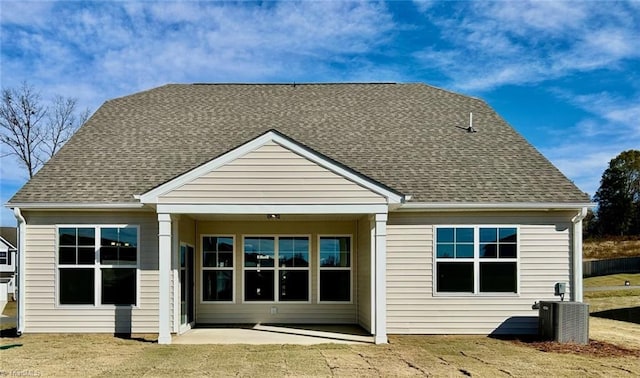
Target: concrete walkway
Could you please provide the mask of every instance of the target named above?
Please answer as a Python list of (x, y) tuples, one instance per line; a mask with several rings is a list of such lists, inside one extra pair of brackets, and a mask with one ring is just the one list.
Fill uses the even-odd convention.
[(359, 327), (350, 325), (328, 326), (280, 326), (256, 324), (252, 326), (240, 326), (197, 328), (190, 330), (183, 334), (173, 337), (172, 344), (251, 344), (255, 345), (264, 344), (288, 344), (309, 345), (330, 343), (351, 344), (373, 343), (373, 336), (367, 334)]

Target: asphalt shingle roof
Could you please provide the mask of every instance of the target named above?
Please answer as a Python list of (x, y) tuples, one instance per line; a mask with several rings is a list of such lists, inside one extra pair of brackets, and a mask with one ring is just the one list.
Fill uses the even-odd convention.
[[(172, 84), (106, 102), (60, 151), (11, 199), (10, 203), (117, 203), (136, 202), (133, 195), (143, 193), (272, 129), (403, 194), (412, 196), (412, 202), (488, 202), (492, 203), (535, 202), (587, 202), (590, 198), (582, 192), (483, 101), (422, 84)], [(466, 132), (470, 111), (473, 115), (476, 133)]]

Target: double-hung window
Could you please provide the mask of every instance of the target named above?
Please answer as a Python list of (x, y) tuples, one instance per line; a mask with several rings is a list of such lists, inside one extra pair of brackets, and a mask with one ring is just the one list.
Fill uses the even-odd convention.
[(351, 236), (320, 236), (319, 241), (319, 300), (325, 302), (347, 302), (351, 301), (351, 268), (352, 264), (351, 253)]
[(202, 301), (232, 301), (233, 297), (234, 241), (234, 236), (203, 236), (202, 239)]
[(446, 226), (436, 227), (435, 249), (436, 293), (518, 293), (518, 227), (510, 226)]
[(137, 226), (89, 226), (69, 227), (63, 226), (58, 228), (58, 252), (57, 256), (58, 274), (58, 286), (59, 304), (64, 305), (80, 304), (91, 305), (136, 305), (137, 291), (138, 247), (139, 243)]
[(278, 301), (282, 302), (293, 301), (300, 301), (305, 302), (309, 301), (309, 238), (305, 236), (246, 236), (243, 241), (244, 255), (244, 300), (248, 302), (257, 301)]

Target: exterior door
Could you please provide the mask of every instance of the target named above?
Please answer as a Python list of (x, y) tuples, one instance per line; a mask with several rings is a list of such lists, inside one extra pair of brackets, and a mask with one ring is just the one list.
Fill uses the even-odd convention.
[(181, 331), (188, 329), (194, 324), (195, 314), (195, 309), (194, 292), (195, 288), (194, 277), (194, 247), (186, 244), (181, 244), (180, 249), (180, 292), (181, 310), (180, 315)]

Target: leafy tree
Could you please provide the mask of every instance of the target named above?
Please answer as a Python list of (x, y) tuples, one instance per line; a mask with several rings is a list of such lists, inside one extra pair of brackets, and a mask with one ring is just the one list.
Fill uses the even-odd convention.
[(610, 235), (627, 236), (640, 234), (640, 150), (629, 150), (623, 152), (609, 162), (609, 166), (602, 175), (600, 187), (593, 198), (598, 202), (597, 220), (599, 233), (603, 235)]
[(30, 179), (40, 167), (58, 151), (77, 129), (82, 124), (88, 119), (89, 113), (88, 109), (77, 114), (77, 100), (73, 98), (65, 98), (61, 96), (56, 96), (49, 106), (43, 105), (40, 95), (25, 81), (20, 88), (3, 88), (0, 100), (0, 142), (8, 147), (8, 153), (2, 156), (14, 155), (22, 166), (27, 170)]

